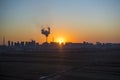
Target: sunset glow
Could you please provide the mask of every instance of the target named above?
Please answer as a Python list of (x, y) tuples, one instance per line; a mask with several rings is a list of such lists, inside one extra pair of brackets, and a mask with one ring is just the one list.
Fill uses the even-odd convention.
[[(0, 3), (1, 3), (0, 7), (1, 11), (0, 18), (1, 23), (0, 26), (0, 45), (3, 44), (3, 36), (5, 36), (5, 41), (6, 45), (8, 40), (9, 40), (17, 42), (18, 41), (28, 41), (32, 39), (36, 41), (41, 44), (46, 41), (46, 37), (40, 32), (43, 27), (42, 25), (47, 25), (49, 26), (51, 31), (48, 37), (48, 42), (54, 41), (52, 39), (54, 36), (55, 41), (60, 43), (65, 42), (74, 42), (76, 43), (85, 41), (92, 42), (94, 43), (98, 41), (102, 42), (106, 42), (119, 43), (120, 41), (120, 36), (119, 38), (120, 32), (120, 5), (120, 0), (19, 0), (21, 1), (15, 0), (1, 0)], [(58, 37), (62, 37), (63, 38), (58, 38)]]
[(63, 44), (65, 43), (65, 39), (61, 37), (57, 39), (57, 42), (60, 44), (64, 43)]

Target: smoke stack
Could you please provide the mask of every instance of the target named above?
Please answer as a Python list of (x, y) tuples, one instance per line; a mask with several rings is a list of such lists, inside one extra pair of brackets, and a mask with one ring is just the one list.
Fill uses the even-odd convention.
[(47, 39), (50, 33), (50, 27), (46, 26), (48, 27), (45, 27), (41, 29), (41, 33), (46, 36), (46, 42), (48, 42)]

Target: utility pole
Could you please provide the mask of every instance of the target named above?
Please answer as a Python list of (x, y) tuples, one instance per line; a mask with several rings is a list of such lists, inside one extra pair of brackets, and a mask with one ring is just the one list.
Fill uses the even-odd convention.
[(54, 42), (54, 37), (52, 37), (52, 42)]
[(3, 45), (5, 45), (5, 36), (3, 36)]

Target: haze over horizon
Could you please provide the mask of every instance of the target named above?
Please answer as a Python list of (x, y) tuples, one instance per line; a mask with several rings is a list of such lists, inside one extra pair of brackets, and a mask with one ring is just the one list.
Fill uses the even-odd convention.
[(16, 41), (27, 41), (31, 39), (35, 40), (40, 43), (44, 42), (45, 40), (45, 36), (41, 34), (41, 26), (46, 24), (50, 26), (51, 28), (51, 33), (48, 40), (52, 42), (53, 36), (56, 42), (59, 38), (63, 38), (66, 42), (81, 42), (85, 41), (92, 42), (100, 41), (101, 42), (105, 42), (120, 43), (120, 0), (0, 0), (0, 27), (0, 44), (2, 44), (2, 40), (4, 35), (6, 39), (7, 44), (7, 40)]

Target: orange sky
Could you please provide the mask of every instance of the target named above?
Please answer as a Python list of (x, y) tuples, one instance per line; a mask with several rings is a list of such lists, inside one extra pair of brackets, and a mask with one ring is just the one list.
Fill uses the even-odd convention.
[(12, 0), (7, 0), (3, 1), (0, 1), (1, 4), (0, 7), (1, 12), (0, 17), (0, 44), (4, 43), (2, 41), (4, 35), (6, 39), (6, 44), (8, 40), (15, 41), (26, 41), (35, 40), (40, 43), (43, 43), (45, 40), (45, 36), (41, 34), (41, 26), (46, 24), (50, 26), (51, 28), (51, 33), (48, 38), (50, 43), (52, 40), (54, 36), (54, 41), (57, 41), (60, 37), (64, 38), (66, 42), (81, 42), (86, 41), (95, 43), (96, 41), (105, 42), (120, 43), (120, 4), (119, 6), (120, 2), (119, 0), (58, 0), (22, 0), (18, 1)]

